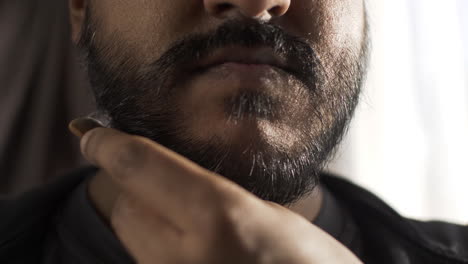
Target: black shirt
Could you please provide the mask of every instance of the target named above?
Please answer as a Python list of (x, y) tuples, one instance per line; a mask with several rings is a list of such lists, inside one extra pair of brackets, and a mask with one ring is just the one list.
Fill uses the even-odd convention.
[[(46, 263), (51, 264), (61, 263), (68, 264), (77, 264), (110, 263), (115, 264), (132, 262), (108, 227), (103, 224), (88, 200), (84, 182), (96, 173), (96, 169), (90, 168), (77, 171), (60, 179), (56, 182), (14, 198), (0, 201), (0, 264)], [(468, 227), (437, 221), (424, 222), (404, 218), (376, 196), (362, 188), (336, 176), (323, 174), (321, 182), (330, 195), (326, 194), (324, 207), (315, 223), (354, 251), (365, 264), (468, 264)]]
[[(55, 218), (55, 227), (46, 245), (47, 253), (43, 262), (48, 264), (63, 263), (101, 263), (124, 264), (133, 263), (131, 258), (126, 252), (124, 248), (110, 228), (99, 215), (87, 195), (87, 180), (76, 188)], [(326, 188), (322, 188), (324, 194), (322, 207), (314, 224), (322, 229), (353, 251), (356, 255), (360, 255), (360, 242), (356, 225), (348, 212), (342, 208), (338, 202)]]
[(45, 246), (47, 254), (45, 254), (44, 263), (50, 264), (61, 263), (79, 264), (103, 263), (122, 264), (133, 263), (131, 258), (126, 252), (124, 248), (111, 229), (100, 216), (89, 199), (87, 193), (87, 185), (88, 179), (78, 186), (71, 195), (68, 200), (59, 211), (55, 218), (51, 233)]

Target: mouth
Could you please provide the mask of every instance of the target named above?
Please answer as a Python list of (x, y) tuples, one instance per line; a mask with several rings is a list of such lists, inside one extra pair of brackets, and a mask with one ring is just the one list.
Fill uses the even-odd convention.
[(273, 49), (266, 47), (258, 47), (256, 48), (232, 46), (234, 47), (228, 47), (217, 50), (205, 59), (201, 60), (194, 68), (194, 73), (203, 73), (213, 68), (227, 65), (235, 68), (232, 69), (242, 69), (247, 72), (251, 70), (262, 68), (271, 68), (295, 75), (297, 70), (289, 66), (287, 58), (279, 55), (273, 51)]
[(191, 109), (199, 109), (199, 116), (217, 116), (221, 120), (229, 120), (237, 122), (242, 120), (244, 124), (253, 124), (249, 121), (254, 121), (255, 125), (260, 120), (266, 120), (273, 122), (279, 119), (282, 102), (282, 98), (289, 98), (291, 90), (302, 85), (297, 84), (299, 80), (295, 71), (290, 65), (297, 65), (293, 63), (288, 63), (288, 58), (280, 53), (275, 53), (274, 49), (266, 47), (250, 47), (230, 46), (214, 50), (193, 64), (186, 64), (187, 80), (182, 87), (184, 100), (182, 104)]

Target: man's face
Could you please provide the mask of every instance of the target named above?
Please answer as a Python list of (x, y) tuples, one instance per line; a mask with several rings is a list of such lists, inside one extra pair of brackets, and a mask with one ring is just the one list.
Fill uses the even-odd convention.
[(262, 198), (284, 204), (291, 203), (313, 189), (316, 183), (318, 173), (339, 141), (354, 110), (365, 70), (367, 45), (365, 10), (363, 0), (169, 0), (135, 0), (131, 1), (89, 0), (79, 45), (85, 53), (91, 81), (100, 110), (108, 116), (112, 126), (123, 131), (148, 137), (178, 152), (205, 167), (233, 180)]

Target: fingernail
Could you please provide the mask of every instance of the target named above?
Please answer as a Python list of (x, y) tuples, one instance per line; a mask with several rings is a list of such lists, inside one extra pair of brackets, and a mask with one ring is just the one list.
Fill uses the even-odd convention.
[(103, 127), (97, 120), (90, 118), (79, 118), (70, 122), (69, 126), (69, 130), (76, 136), (80, 138), (87, 132), (95, 128), (102, 127)]

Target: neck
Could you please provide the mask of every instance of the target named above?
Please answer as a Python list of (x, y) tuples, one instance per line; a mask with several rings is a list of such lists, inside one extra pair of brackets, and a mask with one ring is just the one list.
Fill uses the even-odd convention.
[[(119, 187), (104, 171), (100, 170), (91, 180), (88, 187), (88, 193), (90, 198), (100, 215), (109, 223), (114, 206), (121, 192)], [(287, 208), (313, 222), (319, 213), (321, 208), (323, 197), (322, 191), (318, 188), (315, 188), (312, 192), (287, 207)]]

